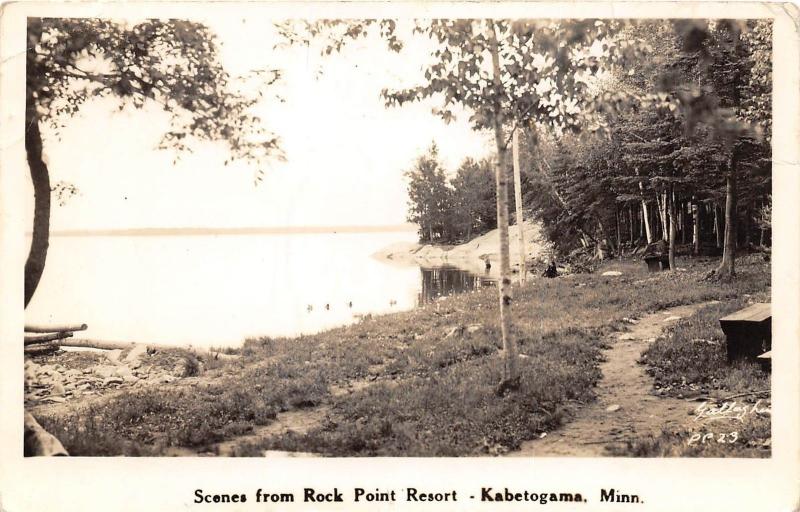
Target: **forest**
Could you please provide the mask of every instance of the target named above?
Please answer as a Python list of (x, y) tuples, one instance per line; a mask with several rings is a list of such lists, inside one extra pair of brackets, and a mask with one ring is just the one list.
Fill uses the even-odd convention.
[[(592, 128), (564, 130), (535, 121), (519, 128), (522, 204), (526, 216), (537, 218), (562, 257), (577, 250), (590, 250), (597, 259), (621, 255), (662, 239), (672, 248), (692, 254), (722, 255), (727, 228), (735, 248), (764, 248), (770, 245), (771, 211), (771, 27), (769, 21), (750, 21), (743, 28), (718, 22), (694, 42), (673, 23), (660, 21), (626, 28), (626, 37), (643, 42), (649, 51), (601, 75), (591, 86), (591, 95), (600, 107), (591, 113)], [(495, 188), (490, 161), (465, 161), (451, 178), (438, 161), (435, 143), (407, 174), (409, 181), (409, 221), (420, 224), (420, 241), (451, 244), (497, 227), (493, 211)], [(509, 164), (505, 169), (509, 180), (512, 172)]]

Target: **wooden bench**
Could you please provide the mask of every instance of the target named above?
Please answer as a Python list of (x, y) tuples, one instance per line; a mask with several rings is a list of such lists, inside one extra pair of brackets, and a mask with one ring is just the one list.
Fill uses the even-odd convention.
[(727, 356), (729, 362), (740, 359), (748, 359), (755, 360), (761, 355), (771, 350), (771, 303), (757, 303), (736, 312), (720, 319), (720, 325), (727, 338)]

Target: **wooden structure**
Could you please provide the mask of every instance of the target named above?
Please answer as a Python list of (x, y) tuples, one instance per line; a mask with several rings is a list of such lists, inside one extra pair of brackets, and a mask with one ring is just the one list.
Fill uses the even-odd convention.
[(666, 270), (670, 269), (669, 262), (669, 258), (668, 249), (664, 241), (660, 239), (660, 241), (650, 244), (644, 250), (642, 257), (646, 263), (650, 272), (654, 272)]
[(771, 371), (771, 350), (760, 355), (757, 359), (763, 370), (768, 372)]
[[(771, 303), (757, 303), (752, 305), (720, 319), (720, 326), (726, 336), (728, 361), (733, 361), (739, 359), (748, 359), (755, 360), (762, 355), (766, 356), (771, 350)], [(771, 360), (771, 353), (768, 357), (763, 357), (758, 361)]]
[(36, 355), (50, 353), (58, 350), (60, 343), (64, 340), (73, 336), (75, 331), (82, 331), (87, 329), (87, 324), (82, 324), (71, 326), (67, 325), (63, 326), (50, 326), (28, 325), (24, 327), (25, 334), (24, 339), (24, 350), (26, 355)]

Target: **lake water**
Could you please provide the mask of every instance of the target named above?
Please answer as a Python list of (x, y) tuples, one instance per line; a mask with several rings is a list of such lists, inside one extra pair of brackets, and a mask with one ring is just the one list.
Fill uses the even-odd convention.
[(90, 328), (79, 336), (94, 339), (202, 346), (238, 346), (247, 336), (297, 336), (355, 322), (363, 315), (406, 310), (448, 294), (462, 292), (488, 285), (490, 281), (453, 268), (429, 269), (391, 264), (372, 258), (371, 254), (395, 242), (416, 240), (415, 232), (355, 233), (176, 236), (88, 236), (52, 237), (45, 272), (39, 287), (26, 312), (26, 323), (61, 324), (87, 323)]

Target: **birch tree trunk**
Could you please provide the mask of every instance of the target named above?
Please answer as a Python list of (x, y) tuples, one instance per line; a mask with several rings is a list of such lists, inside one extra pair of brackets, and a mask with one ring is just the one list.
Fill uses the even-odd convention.
[(525, 284), (526, 278), (526, 263), (525, 252), (526, 254), (523, 224), (523, 215), (521, 185), (521, 176), (519, 156), (519, 138), (518, 131), (516, 128), (512, 134), (513, 139), (512, 154), (514, 179), (515, 193), (516, 217), (516, 223), (518, 228), (519, 244), (519, 259), (521, 282)]
[(692, 204), (691, 208), (692, 208), (693, 217), (692, 222), (693, 220), (693, 251), (694, 255), (699, 255), (700, 251), (700, 218), (701, 212), (700, 205), (696, 203), (695, 199), (693, 196)]
[(668, 199), (666, 191), (660, 194), (656, 194), (657, 205), (661, 226), (661, 230), (662, 240), (668, 241), (669, 235), (669, 231), (667, 209), (667, 203)]
[[(641, 181), (639, 181), (638, 184), (640, 192), (642, 209), (643, 219), (646, 235), (647, 243), (649, 244), (653, 243), (653, 237), (649, 220), (649, 214), (647, 204), (644, 197), (644, 189), (643, 185)], [(636, 171), (637, 175), (639, 174), (638, 168)]]
[(677, 224), (676, 214), (677, 214), (674, 195), (674, 190), (669, 194), (665, 194), (665, 199), (667, 203), (667, 207), (669, 219), (669, 242), (668, 259), (671, 272), (676, 269), (675, 264), (675, 251)]
[[(519, 386), (518, 359), (518, 348), (516, 342), (511, 333), (511, 321), (512, 293), (510, 275), (508, 194), (508, 184), (506, 168), (507, 158), (507, 149), (503, 134), (504, 116), (499, 93), (494, 102), (494, 131), (497, 153), (495, 170), (497, 190), (496, 194), (497, 220), (500, 242), (500, 282), (499, 286), (500, 318), (501, 333), (504, 357), (503, 379), (497, 391), (502, 394), (506, 389), (513, 389)], [(498, 93), (503, 90), (502, 85), (498, 43), (494, 21), (487, 20), (489, 27), (489, 49), (491, 53), (493, 72), (493, 85)]]
[(726, 178), (726, 194), (725, 217), (724, 240), (722, 261), (716, 270), (716, 274), (724, 279), (729, 279), (735, 276), (736, 225), (736, 206), (737, 184), (736, 180), (737, 162), (734, 155), (730, 160), (729, 168)]

